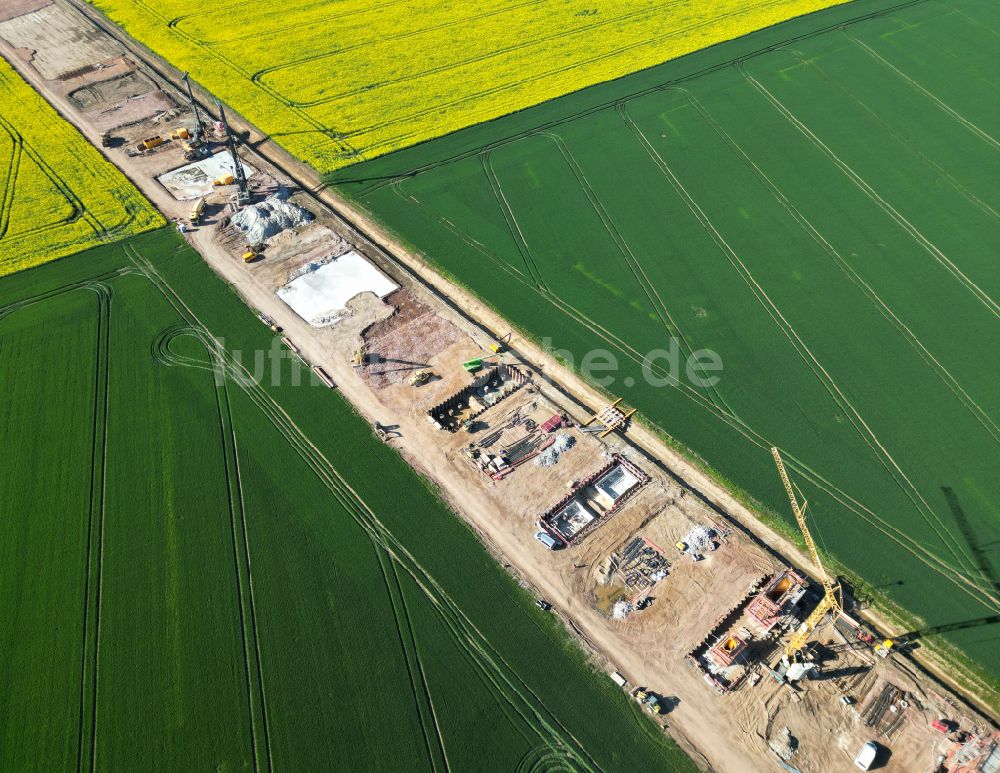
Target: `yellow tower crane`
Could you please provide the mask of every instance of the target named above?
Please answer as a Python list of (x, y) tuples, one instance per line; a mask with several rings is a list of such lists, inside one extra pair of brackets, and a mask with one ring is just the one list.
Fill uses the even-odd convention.
[(784, 656), (790, 663), (801, 650), (802, 650), (811, 634), (827, 612), (832, 611), (838, 616), (842, 610), (838, 594), (840, 586), (829, 578), (822, 564), (814, 541), (806, 523), (805, 516), (807, 502), (803, 501), (800, 506), (778, 449), (772, 446), (771, 451), (790, 502), (796, 520), (801, 531), (812, 559), (819, 571), (819, 575), (825, 591), (822, 599), (800, 628), (792, 636), (785, 647)]

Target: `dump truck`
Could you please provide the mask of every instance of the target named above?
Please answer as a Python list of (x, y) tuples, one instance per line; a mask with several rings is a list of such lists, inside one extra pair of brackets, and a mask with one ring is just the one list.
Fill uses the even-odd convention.
[(205, 209), (205, 198), (201, 196), (193, 205), (189, 215), (189, 221), (191, 225), (195, 226), (199, 225)]
[(244, 263), (250, 263), (260, 257), (261, 250), (259, 245), (247, 245), (245, 250), (241, 257)]

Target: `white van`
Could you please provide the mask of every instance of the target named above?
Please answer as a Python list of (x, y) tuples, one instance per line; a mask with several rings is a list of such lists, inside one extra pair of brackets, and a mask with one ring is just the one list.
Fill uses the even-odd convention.
[(870, 770), (876, 759), (878, 752), (878, 747), (874, 742), (868, 741), (861, 749), (858, 753), (854, 761), (857, 768), (864, 771)]
[(535, 534), (535, 538), (550, 550), (557, 550), (561, 545), (561, 543), (551, 535), (544, 531), (539, 531)]

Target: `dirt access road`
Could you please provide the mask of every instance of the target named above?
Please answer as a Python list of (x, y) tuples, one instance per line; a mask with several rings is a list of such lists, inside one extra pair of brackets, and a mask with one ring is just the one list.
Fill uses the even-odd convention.
[[(469, 496), (469, 472), (440, 452), (440, 438), (420, 411), (406, 410), (402, 401), (390, 404), (348, 365), (349, 334), (323, 335), (293, 314), (255, 274), (255, 267), (242, 265), (210, 226), (188, 233), (188, 238), (221, 277), (238, 289), (249, 305), (278, 320), (309, 361), (323, 365), (361, 414), (371, 421), (398, 425), (401, 435), (391, 441), (412, 465), (435, 482), (457, 512), (473, 526), (498, 559), (554, 603), (571, 629), (606, 668), (616, 667), (635, 684), (645, 684), (681, 699), (669, 718), (672, 735), (707, 768), (730, 771), (772, 768), (775, 757), (759, 739), (754, 716), (768, 720), (776, 702), (788, 702), (786, 689), (780, 697), (743, 692), (736, 701), (714, 694), (684, 662), (637, 649), (628, 631), (612, 627), (575, 586), (571, 555), (557, 561), (532, 539), (530, 528), (511, 528), (512, 522), (497, 517), (496, 504), (483, 497)], [(467, 346), (484, 351), (488, 342), (507, 330), (504, 322), (469, 295), (443, 281), (366, 217), (323, 188), (314, 174), (288, 156), (236, 116), (232, 123), (251, 132), (257, 168), (266, 168), (265, 159), (279, 167), (268, 170), (272, 178), (288, 177), (309, 189), (326, 205), (347, 239), (464, 332)], [(631, 426), (626, 445), (658, 470), (666, 484), (685, 489), (716, 513), (744, 529), (740, 539), (774, 558), (775, 550), (798, 566), (808, 566), (794, 546), (766, 528), (712, 479), (668, 448), (651, 432), (639, 425)], [(513, 357), (552, 380), (542, 388), (548, 398), (579, 419), (587, 413), (586, 407), (603, 405), (603, 397), (533, 346), (515, 335), (511, 342)], [(105, 152), (168, 217), (184, 217), (189, 205), (176, 201), (152, 177), (168, 159), (129, 158), (117, 150)], [(828, 705), (810, 707), (813, 730), (797, 729), (803, 745), (827, 751), (810, 753), (811, 770), (849, 770), (851, 753), (826, 742), (827, 729), (842, 724), (832, 716), (821, 718)], [(44, 80), (22, 56), (15, 63), (24, 75), (98, 147), (99, 131), (53, 84)], [(180, 73), (140, 49), (117, 29), (108, 29), (127, 50), (150, 66), (152, 75), (176, 86)], [(907, 770), (918, 760), (900, 753), (888, 769)]]

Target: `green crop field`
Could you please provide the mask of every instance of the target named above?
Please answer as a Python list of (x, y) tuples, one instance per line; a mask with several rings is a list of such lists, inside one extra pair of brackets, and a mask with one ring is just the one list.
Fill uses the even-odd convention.
[[(924, 640), (955, 645), (976, 661), (995, 686), (1000, 675), (1000, 474), (1000, 266), (1000, 153), (1000, 105), (997, 101), (1000, 6), (988, 0), (858, 1), (769, 29), (519, 114), (337, 173), (330, 179), (444, 272), (467, 286), (531, 336), (580, 358), (595, 347), (610, 350), (621, 364), (607, 390), (636, 405), (643, 416), (773, 513), (791, 517), (767, 447), (780, 445), (808, 500), (818, 542), (872, 592), (922, 618), (910, 620)], [(722, 357), (721, 381), (713, 388), (649, 384), (638, 363), (674, 339), (682, 356), (707, 347)], [(663, 376), (667, 360), (659, 357), (646, 375)]]
[(538, 610), (463, 524), (336, 393), (297, 377), (295, 360), (282, 358), (273, 383), (269, 362), (258, 382), (256, 352), (272, 352), (275, 337), (173, 232), (161, 230), (7, 277), (0, 284), (0, 415), (7, 461), (0, 473), (0, 684), (0, 770), (474, 770), (488, 760), (491, 769), (694, 770), (690, 764), (605, 676), (592, 670), (555, 618)]

